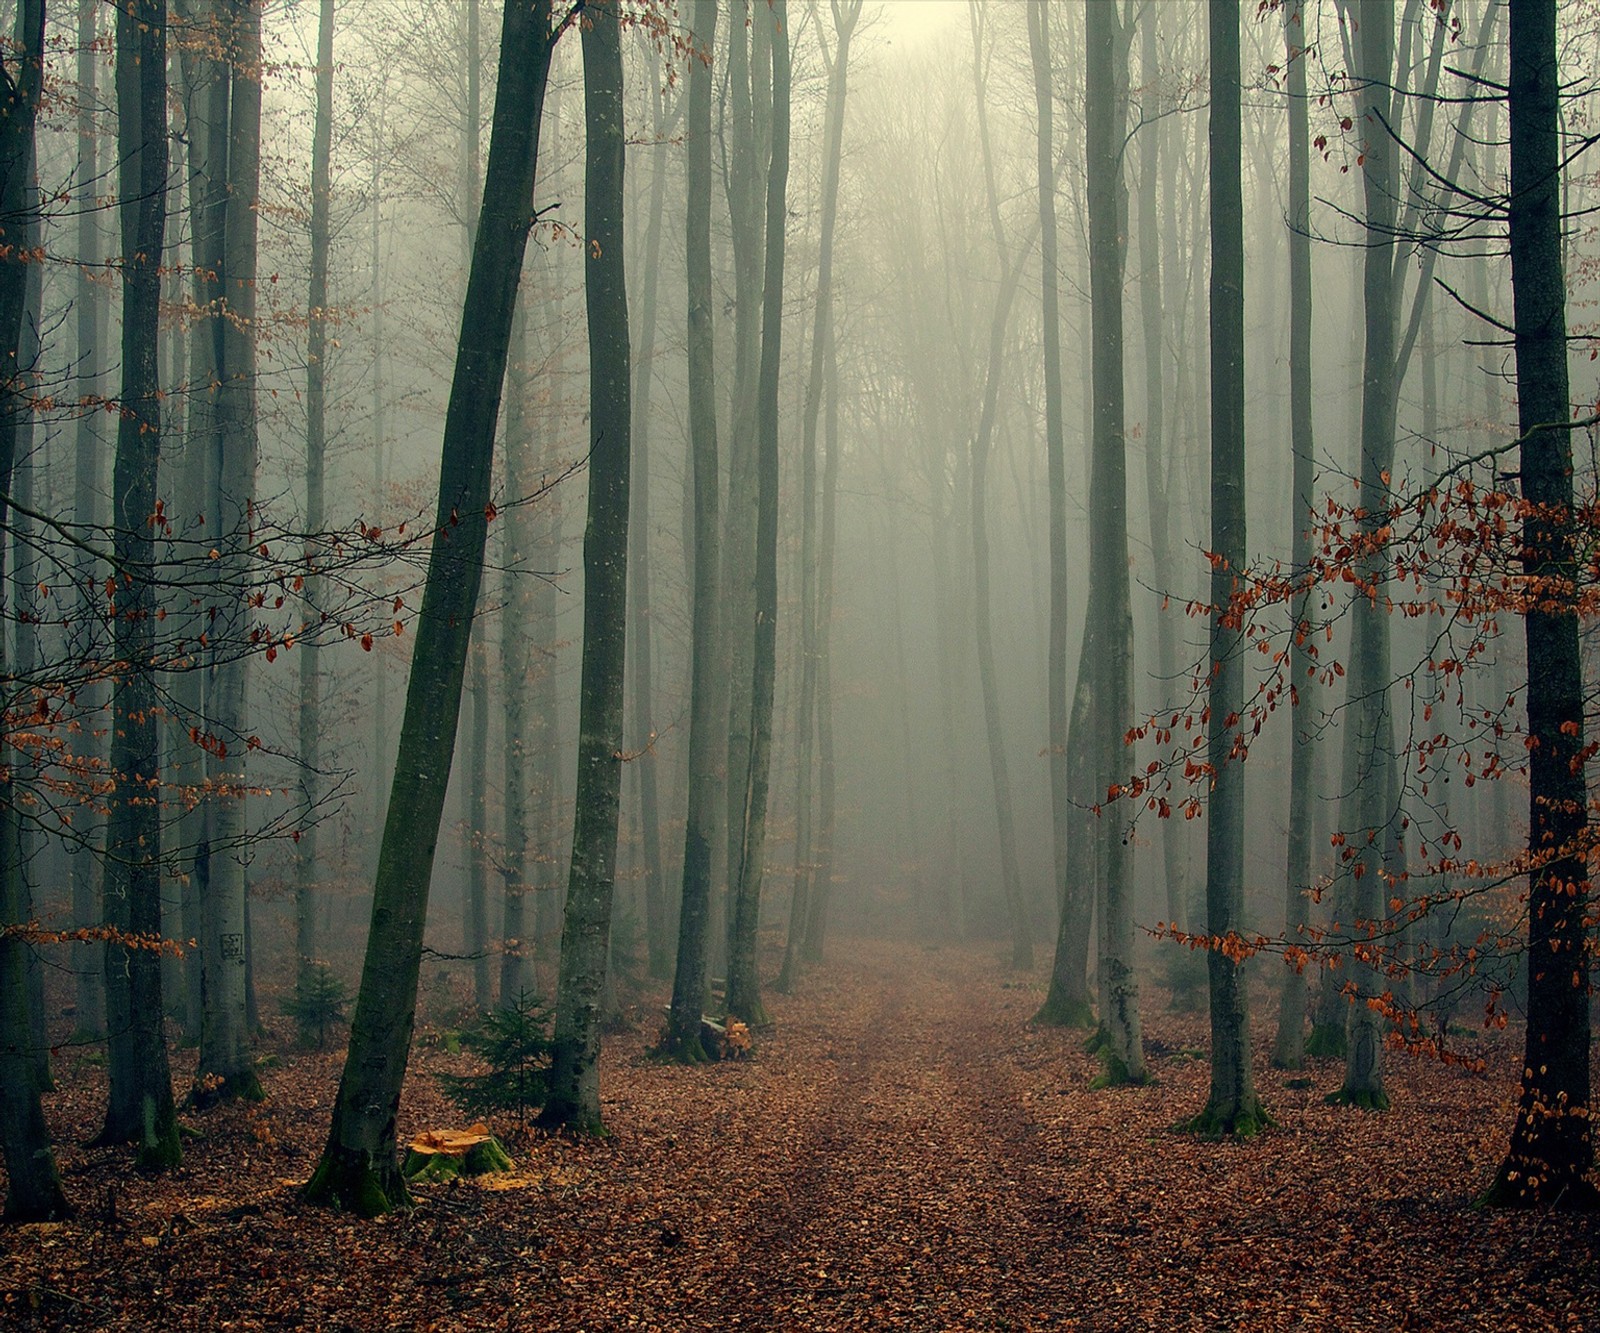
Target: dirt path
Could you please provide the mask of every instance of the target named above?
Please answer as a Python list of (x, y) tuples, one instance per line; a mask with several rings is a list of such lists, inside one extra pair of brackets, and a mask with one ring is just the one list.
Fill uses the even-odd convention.
[[(1389, 1078), (1397, 1109), (1381, 1117), (1325, 1106), (1340, 1069), (1330, 1063), (1297, 1080), (1266, 1069), (1266, 1025), (1258, 1024), (1257, 1077), (1279, 1127), (1251, 1144), (1202, 1145), (1169, 1129), (1205, 1099), (1204, 1018), (1170, 1013), (1152, 991), (1144, 1009), (1156, 1086), (1094, 1092), (1080, 1034), (1027, 1028), (1043, 979), (1006, 973), (991, 949), (842, 941), (798, 995), (769, 997), (778, 1022), (749, 1062), (685, 1070), (646, 1060), (647, 1028), (609, 1040), (603, 1073), (608, 1139), (514, 1143), (518, 1174), (495, 1184), (433, 1188), (411, 1214), (366, 1224), (300, 1205), (297, 1189), (324, 1134), (339, 1058), (294, 1056), (268, 1074), (268, 1103), (203, 1116), (182, 1173), (145, 1181), (118, 1155), (75, 1148), (92, 1131), (99, 1095), (79, 1070), (50, 1105), (78, 1218), (62, 1226), (0, 1230), (0, 1327), (615, 1330), (1077, 1329), (1081, 1331), (1591, 1329), (1600, 1300), (1600, 1252), (1594, 1219), (1478, 1215), (1469, 1205), (1500, 1153), (1511, 1100), (1512, 1033), (1483, 1046), (1497, 1076), (1395, 1061)], [(423, 1034), (402, 1110), (402, 1135), (455, 1120), (429, 1073), (461, 1064)]]

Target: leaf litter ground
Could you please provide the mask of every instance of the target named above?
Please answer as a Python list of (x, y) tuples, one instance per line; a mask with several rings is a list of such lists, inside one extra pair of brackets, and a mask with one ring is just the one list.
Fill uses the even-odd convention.
[[(648, 1061), (649, 1026), (607, 1040), (603, 1079), (607, 1139), (512, 1139), (513, 1174), (419, 1189), (415, 1211), (369, 1224), (301, 1204), (297, 1193), (321, 1146), (341, 1058), (295, 1053), (265, 1075), (268, 1102), (195, 1115), (184, 1168), (163, 1179), (134, 1176), (123, 1153), (82, 1149), (103, 1103), (98, 1071), (64, 1064), (48, 1109), (77, 1216), (65, 1224), (0, 1229), (0, 1325), (8, 1328), (615, 1329), (1550, 1330), (1600, 1329), (1600, 1249), (1596, 1218), (1474, 1212), (1471, 1203), (1496, 1166), (1512, 1114), (1518, 1034), (1494, 1034), (1480, 1043), (1488, 1074), (1396, 1057), (1388, 1070), (1396, 1108), (1381, 1116), (1324, 1104), (1342, 1071), (1320, 1062), (1305, 1077), (1268, 1070), (1265, 1025), (1258, 1020), (1257, 1077), (1278, 1127), (1251, 1143), (1202, 1144), (1169, 1129), (1205, 1101), (1204, 1016), (1166, 1011), (1164, 991), (1145, 992), (1155, 1086), (1095, 1091), (1080, 1032), (1028, 1028), (1043, 980), (1002, 970), (990, 949), (844, 940), (795, 997), (771, 997), (777, 1021), (750, 1061), (687, 1069)], [(428, 1074), (469, 1067), (423, 1034), (401, 1111), (401, 1137), (463, 1121)]]

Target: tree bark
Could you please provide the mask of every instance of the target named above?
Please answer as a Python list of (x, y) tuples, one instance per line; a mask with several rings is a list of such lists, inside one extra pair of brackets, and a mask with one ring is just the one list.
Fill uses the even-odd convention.
[(1554, 0), (1510, 7), (1510, 238), (1523, 491), (1532, 508), (1524, 523), (1522, 563), (1532, 582), (1524, 618), (1529, 672), (1527, 697), (1530, 789), (1527, 1024), (1521, 1094), (1507, 1155), (1484, 1201), (1497, 1205), (1595, 1208), (1600, 1197), (1585, 1175), (1593, 1162), (1590, 1077), (1589, 931), (1583, 677), (1574, 596), (1578, 570), (1570, 432), (1571, 409), (1562, 253), (1560, 78)]
[(621, 770), (630, 478), (630, 352), (624, 254), (624, 166), (623, 75), (617, 0), (589, 4), (582, 33), (585, 104), (585, 293), (589, 335), (590, 409), (589, 509), (584, 542), (584, 625), (580, 693), (579, 738), (572, 855), (562, 936), (549, 1095), (539, 1123), (595, 1133), (602, 1129), (599, 1093), (600, 1032), (614, 892)]

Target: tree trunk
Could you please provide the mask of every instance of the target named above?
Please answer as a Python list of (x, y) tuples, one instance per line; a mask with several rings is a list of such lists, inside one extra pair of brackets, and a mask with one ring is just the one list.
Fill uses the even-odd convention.
[[(29, 960), (39, 946), (24, 929), (34, 916), (26, 882), (20, 809), (10, 782), (0, 806), (0, 1146), (8, 1180), (4, 1221), (25, 1222), (62, 1219), (70, 1212), (59, 1177), (41, 1104), (37, 1067), (40, 1050), (30, 1017), (40, 1012), (29, 992)], [(4, 89), (0, 91), (0, 232), (11, 260), (0, 263), (0, 493), (9, 493), (18, 467), (18, 434), (31, 411), (27, 384), (35, 360), (24, 353), (24, 328), (31, 281), (39, 266), (18, 259), (37, 243), (38, 193), (34, 183), (35, 128), (43, 78), (45, 0), (29, 0), (18, 6), (15, 55), (6, 61)], [(0, 633), (0, 673), (6, 673), (4, 635)], [(0, 543), (0, 587), (4, 580), (4, 546)]]
[(585, 287), (590, 359), (590, 446), (588, 515), (584, 543), (585, 587), (578, 754), (572, 855), (563, 925), (549, 1093), (539, 1123), (596, 1133), (602, 1128), (599, 1095), (600, 1028), (614, 893), (621, 769), (630, 477), (630, 353), (624, 255), (624, 166), (623, 75), (617, 2), (589, 6), (582, 34), (585, 99)]
[(408, 1196), (396, 1153), (395, 1123), (413, 1029), (429, 887), (455, 742), (465, 668), (486, 543), (494, 438), (522, 262), (530, 226), (540, 119), (554, 41), (550, 0), (505, 7), (498, 84), (483, 203), (462, 317), (457, 360), (444, 428), (434, 538), (416, 637), (399, 749), (376, 877), (372, 921), (347, 1056), (326, 1145), (306, 1191), (307, 1197), (371, 1216), (407, 1204)]
[(758, 491), (755, 560), (754, 649), (751, 665), (749, 749), (741, 811), (742, 834), (738, 855), (730, 865), (727, 1012), (753, 1027), (766, 1026), (767, 1016), (761, 999), (757, 960), (757, 934), (763, 878), (776, 660), (778, 486), (778, 386), (780, 366), (787, 178), (789, 162), (790, 71), (786, 0), (773, 0), (770, 41), (772, 82), (771, 149), (767, 189), (761, 349), (757, 407)]
[(800, 558), (801, 674), (798, 710), (798, 749), (794, 872), (785, 955), (777, 989), (788, 992), (797, 985), (815, 884), (813, 833), (813, 777), (819, 682), (819, 608), (817, 547), (817, 438), (828, 352), (833, 340), (832, 266), (851, 37), (862, 10), (862, 0), (846, 0), (832, 9), (838, 39), (830, 70), (826, 113), (817, 286), (809, 369), (802, 414), (802, 533)]
[(1207, 810), (1207, 868), (1206, 901), (1211, 1043), (1211, 1082), (1207, 1105), (1188, 1127), (1203, 1136), (1253, 1136), (1268, 1120), (1255, 1092), (1249, 1029), (1248, 990), (1238, 954), (1228, 945), (1243, 925), (1244, 781), (1241, 723), (1244, 688), (1244, 633), (1228, 613), (1237, 592), (1246, 550), (1244, 416), (1244, 267), (1240, 93), (1240, 17), (1238, 0), (1214, 0), (1208, 12), (1210, 65), (1211, 387), (1211, 603), (1208, 762), (1211, 786)]
[[(309, 628), (319, 623), (323, 587), (317, 567), (322, 554), (318, 537), (325, 525), (328, 267), (331, 232), (330, 219), (334, 20), (334, 0), (320, 0), (316, 76), (316, 106), (313, 136), (310, 236), (311, 266), (308, 300), (305, 491), (306, 545), (302, 621)], [(298, 984), (305, 993), (318, 954), (317, 939), (319, 826), (322, 819), (320, 635), (312, 632), (300, 646), (299, 780), (304, 822), (296, 848), (295, 920)]]
[(1510, 235), (1522, 477), (1525, 497), (1534, 507), (1524, 523), (1523, 567), (1534, 584), (1524, 616), (1528, 663), (1528, 717), (1530, 793), (1527, 1022), (1521, 1094), (1508, 1152), (1485, 1199), (1492, 1205), (1600, 1207), (1595, 1186), (1584, 1178), (1594, 1159), (1590, 1112), (1590, 1000), (1586, 966), (1589, 929), (1583, 680), (1574, 592), (1578, 576), (1572, 469), (1571, 413), (1562, 254), (1560, 80), (1554, 0), (1510, 7)]
[(1094, 600), (1100, 648), (1093, 666), (1099, 677), (1094, 750), (1097, 778), (1094, 802), (1109, 801), (1097, 814), (1096, 831), (1102, 867), (1100, 989), (1100, 1017), (1106, 1064), (1102, 1082), (1146, 1082), (1137, 976), (1133, 968), (1133, 895), (1129, 822), (1111, 796), (1131, 768), (1123, 738), (1132, 725), (1132, 622), (1128, 562), (1123, 313), (1122, 309), (1127, 203), (1121, 165), (1126, 135), (1127, 34), (1119, 25), (1115, 6), (1092, 2), (1087, 5), (1086, 54), (1087, 207), (1089, 226), (1094, 429), (1090, 491), (1090, 582), (1102, 596)]
[[(1310, 234), (1309, 149), (1306, 60), (1301, 8), (1284, 6), (1289, 152), (1288, 244), (1290, 271), (1290, 334), (1289, 353), (1291, 448), (1293, 457), (1291, 575), (1305, 580), (1309, 569), (1314, 475), (1311, 360), (1313, 303)], [(1312, 788), (1317, 752), (1313, 736), (1315, 709), (1315, 662), (1307, 650), (1311, 631), (1312, 590), (1304, 583), (1291, 599), (1292, 636), (1289, 663), (1292, 739), (1285, 884), (1285, 938), (1292, 942), (1303, 936), (1308, 923), (1311, 880)], [(1291, 958), (1284, 970), (1273, 1065), (1297, 1070), (1304, 1065), (1307, 991), (1301, 963)]]
[(700, 1035), (706, 992), (706, 958), (711, 915), (712, 855), (722, 794), (716, 780), (725, 732), (717, 680), (721, 663), (719, 625), (719, 482), (715, 401), (713, 299), (710, 244), (712, 54), (716, 51), (717, 0), (695, 0), (691, 26), (698, 53), (689, 60), (687, 99), (687, 207), (686, 228), (688, 401), (693, 497), (693, 577), (688, 800), (676, 968), (669, 1017), (660, 1048), (670, 1058), (694, 1063), (706, 1058)]
[(159, 261), (164, 249), (167, 174), (166, 15), (163, 0), (140, 0), (117, 11), (117, 88), (123, 266), (122, 382), (117, 449), (113, 472), (113, 556), (119, 576), (112, 598), (115, 662), (109, 768), (118, 793), (110, 808), (103, 894), (106, 920), (122, 937), (108, 941), (105, 959), (110, 1100), (100, 1143), (135, 1142), (141, 1169), (175, 1167), (181, 1155), (162, 1020), (159, 954), (132, 941), (157, 937), (160, 929), (161, 831), (159, 805), (139, 795), (157, 790), (160, 782), (158, 716), (154, 674), (154, 530), (148, 519), (155, 510), (161, 423), (158, 365), (160, 284)]

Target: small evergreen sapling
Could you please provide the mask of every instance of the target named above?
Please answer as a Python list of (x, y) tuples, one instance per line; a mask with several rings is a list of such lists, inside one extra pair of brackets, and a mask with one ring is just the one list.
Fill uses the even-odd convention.
[(296, 1021), (301, 1043), (307, 1046), (313, 1045), (320, 1050), (325, 1048), (328, 1028), (348, 1023), (344, 1010), (350, 998), (348, 988), (327, 963), (315, 963), (304, 971), (297, 982), (294, 995), (282, 1002), (283, 1012)]
[(446, 1092), (467, 1113), (485, 1117), (498, 1113), (516, 1112), (518, 1135), (525, 1133), (530, 1112), (544, 1105), (549, 1086), (552, 1012), (539, 998), (523, 990), (514, 1001), (485, 1015), (479, 1024), (462, 1032), (461, 1042), (488, 1066), (487, 1072), (474, 1075), (437, 1075)]

